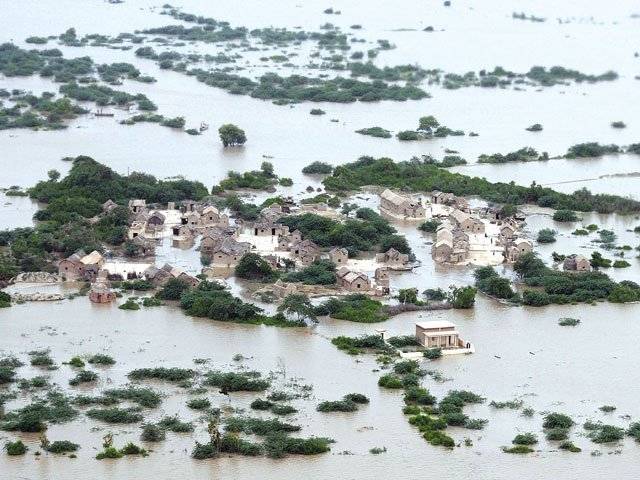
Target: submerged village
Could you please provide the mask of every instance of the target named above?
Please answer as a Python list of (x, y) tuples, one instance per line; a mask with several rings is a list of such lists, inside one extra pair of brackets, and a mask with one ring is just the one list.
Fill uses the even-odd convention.
[(640, 454), (640, 388), (631, 371), (638, 358), (640, 286), (640, 198), (637, 187), (640, 147), (635, 107), (638, 101), (640, 12), (634, 3), (570, 5), (545, 0), (516, 7), (499, 2), (429, 1), (363, 6), (350, 2), (172, 2), (91, 0), (83, 3), (43, 0), (36, 5), (6, 4), (4, 32), (0, 38), (0, 285), (0, 477), (13, 478), (156, 478), (399, 478), (457, 475), (485, 480), (521, 478), (635, 478)]

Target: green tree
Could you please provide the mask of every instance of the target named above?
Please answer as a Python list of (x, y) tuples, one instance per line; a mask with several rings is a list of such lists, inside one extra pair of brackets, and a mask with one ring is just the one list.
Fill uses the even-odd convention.
[(238, 277), (250, 280), (265, 281), (269, 281), (273, 280), (277, 277), (276, 273), (267, 261), (259, 255), (255, 253), (245, 253), (236, 266), (235, 273)]
[(418, 130), (424, 131), (429, 134), (431, 134), (433, 130), (439, 127), (440, 125), (436, 118), (431, 115), (427, 116), (419, 118), (419, 123)]
[(60, 177), (61, 175), (59, 171), (54, 169), (52, 169), (47, 172), (47, 173), (49, 180), (53, 182), (57, 181)]
[(166, 300), (179, 300), (184, 292), (188, 291), (190, 287), (188, 283), (181, 279), (177, 278), (172, 278), (166, 283), (162, 289), (158, 292), (156, 296), (161, 299)]
[(218, 131), (222, 142), (224, 147), (230, 146), (243, 145), (247, 139), (244, 131), (240, 128), (233, 124), (225, 124), (220, 127)]
[(286, 315), (295, 316), (300, 321), (308, 318), (313, 321), (316, 321), (315, 310), (308, 297), (303, 294), (292, 293), (286, 296), (281, 304), (278, 306), (277, 311)]
[(472, 308), (475, 302), (475, 297), (477, 290), (473, 287), (469, 286), (463, 287), (455, 287), (451, 286), (449, 294), (449, 302), (457, 309), (465, 309)]

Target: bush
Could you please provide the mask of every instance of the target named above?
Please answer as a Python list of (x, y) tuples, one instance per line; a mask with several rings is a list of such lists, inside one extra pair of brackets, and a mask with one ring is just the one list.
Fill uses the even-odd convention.
[(450, 291), (449, 296), (449, 300), (453, 307), (457, 309), (465, 309), (472, 308), (475, 302), (475, 297), (477, 290), (472, 287), (468, 286), (466, 287), (453, 287)]
[(401, 141), (415, 141), (420, 140), (423, 138), (421, 134), (415, 131), (407, 130), (403, 131), (401, 131), (396, 134), (396, 137)]
[(163, 300), (180, 300), (182, 294), (186, 292), (190, 289), (190, 285), (185, 281), (181, 279), (177, 278), (172, 278), (164, 285), (156, 295), (158, 299), (159, 298)]
[(547, 440), (551, 441), (566, 440), (568, 437), (568, 429), (564, 428), (554, 428), (549, 430), (545, 433)]
[(381, 376), (377, 383), (381, 387), (391, 389), (399, 389), (404, 387), (402, 380), (400, 376), (393, 374), (386, 374)]
[(316, 161), (306, 166), (302, 169), (302, 173), (307, 174), (321, 174), (328, 175), (333, 172), (333, 168), (330, 164), (320, 161)]
[(8, 455), (13, 456), (24, 455), (28, 449), (21, 440), (17, 440), (14, 442), (8, 442), (4, 445)]
[(352, 401), (347, 399), (335, 401), (324, 401), (317, 405), (316, 410), (320, 412), (353, 412), (358, 410), (358, 407), (356, 403)]
[(283, 280), (287, 282), (301, 282), (307, 285), (330, 285), (336, 283), (336, 277), (335, 273), (336, 269), (336, 265), (330, 261), (321, 259), (314, 262), (300, 271), (290, 273), (283, 277)]
[(518, 445), (532, 445), (538, 443), (537, 437), (535, 434), (528, 432), (530, 433), (525, 433), (516, 435), (512, 441), (513, 444)]
[(434, 405), (436, 402), (436, 398), (432, 395), (425, 389), (420, 387), (414, 386), (405, 388), (404, 402), (408, 405), (412, 404), (423, 405)]
[(77, 373), (75, 377), (68, 381), (70, 386), (76, 386), (82, 383), (88, 383), (97, 381), (98, 376), (95, 372), (84, 370)]
[(573, 444), (573, 442), (569, 441), (565, 441), (560, 444), (558, 448), (562, 450), (565, 450), (574, 453), (578, 453), (582, 451), (580, 448)]
[(375, 126), (377, 127), (363, 128), (355, 132), (363, 135), (375, 137), (380, 138), (391, 138), (392, 136), (391, 132), (383, 128)]
[(442, 355), (442, 349), (438, 347), (434, 348), (429, 348), (424, 350), (423, 353), (424, 357), (430, 360), (434, 360), (439, 359)]
[(440, 226), (442, 222), (436, 219), (431, 219), (422, 223), (418, 228), (422, 231), (430, 233), (435, 233), (438, 227)]
[(106, 459), (104, 458), (111, 459), (116, 459), (121, 458), (125, 455), (120, 451), (118, 450), (114, 447), (105, 447), (105, 449), (101, 452), (96, 455), (96, 459), (99, 460)]
[(88, 359), (88, 363), (98, 365), (112, 365), (116, 363), (114, 359), (111, 356), (102, 354), (96, 354), (92, 356)]
[(552, 229), (543, 229), (538, 232), (538, 234), (537, 239), (538, 243), (552, 243), (556, 241), (556, 231)]
[(270, 387), (270, 383), (267, 379), (262, 379), (259, 372), (228, 372), (213, 371), (205, 373), (203, 384), (209, 386), (215, 386), (226, 392), (245, 391), (263, 391)]
[(87, 416), (94, 419), (103, 421), (112, 424), (126, 424), (135, 423), (141, 421), (143, 417), (137, 409), (129, 408), (131, 409), (122, 409), (114, 407), (113, 408), (101, 409), (91, 409), (86, 412)]
[(149, 442), (158, 442), (164, 440), (166, 437), (165, 430), (157, 425), (153, 424), (144, 424), (142, 428), (141, 440)]
[(515, 445), (517, 446), (509, 447), (504, 447), (502, 448), (503, 452), (507, 453), (518, 454), (526, 454), (531, 453), (535, 450), (525, 445)]
[(580, 324), (582, 322), (578, 319), (570, 318), (560, 318), (558, 322), (559, 326), (576, 326)]
[(560, 222), (574, 222), (579, 220), (578, 216), (571, 210), (560, 209), (562, 210), (556, 210), (553, 215), (553, 220)]
[(349, 400), (354, 402), (358, 404), (368, 404), (370, 400), (369, 399), (369, 398), (362, 394), (358, 393), (350, 393), (344, 396), (344, 400)]
[(413, 335), (408, 335), (406, 336), (401, 336), (391, 337), (387, 339), (387, 342), (394, 347), (399, 348), (416, 346), (420, 345), (415, 336)]
[(544, 418), (543, 424), (543, 428), (547, 429), (562, 428), (566, 429), (570, 428), (574, 425), (574, 421), (568, 416), (564, 414), (554, 412), (547, 414)]
[(212, 405), (209, 399), (205, 398), (195, 398), (188, 401), (187, 402), (187, 406), (192, 409), (196, 410), (200, 410), (208, 408)]
[(195, 370), (173, 367), (174, 368), (159, 367), (154, 368), (146, 368), (136, 369), (130, 372), (127, 376), (133, 380), (145, 380), (149, 379), (158, 380), (162, 380), (170, 382), (180, 382), (192, 379), (196, 374)]
[(55, 441), (46, 446), (46, 451), (53, 453), (62, 453), (75, 452), (80, 448), (78, 444), (69, 441), (63, 440), (65, 441)]
[(625, 430), (622, 428), (611, 425), (599, 424), (596, 428), (590, 431), (587, 436), (595, 443), (609, 443), (616, 442), (624, 438)]
[(183, 422), (179, 420), (177, 416), (168, 416), (163, 418), (158, 422), (158, 426), (163, 429), (171, 431), (177, 433), (185, 433), (192, 432), (194, 429), (193, 425), (189, 422)]
[(330, 444), (334, 441), (330, 439), (322, 437), (312, 437), (307, 439), (290, 437), (280, 434), (268, 436), (264, 445), (267, 456), (273, 458), (282, 458), (287, 454), (310, 455), (320, 454), (330, 451)]
[(266, 260), (259, 255), (254, 253), (246, 253), (241, 258), (235, 268), (235, 275), (241, 278), (256, 281), (261, 281), (265, 282), (269, 281), (273, 281), (277, 278), (277, 274)]
[(160, 394), (150, 389), (131, 386), (128, 386), (124, 388), (110, 389), (103, 392), (104, 396), (113, 399), (130, 401), (146, 408), (154, 408), (159, 406), (162, 402), (162, 398)]
[(81, 368), (85, 366), (85, 362), (79, 357), (77, 356), (73, 356), (68, 363), (70, 365), (77, 368)]
[(359, 353), (364, 349), (370, 349), (385, 352), (390, 350), (380, 335), (366, 335), (368, 336), (355, 337), (339, 336), (332, 339), (331, 341), (338, 349), (347, 351), (351, 354), (355, 354)]

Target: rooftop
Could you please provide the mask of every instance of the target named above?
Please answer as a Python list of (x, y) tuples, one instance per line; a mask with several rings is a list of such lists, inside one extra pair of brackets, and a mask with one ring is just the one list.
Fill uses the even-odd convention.
[(416, 326), (425, 329), (435, 329), (450, 328), (454, 328), (457, 326), (451, 322), (444, 320), (436, 320), (434, 321), (430, 321), (416, 322)]

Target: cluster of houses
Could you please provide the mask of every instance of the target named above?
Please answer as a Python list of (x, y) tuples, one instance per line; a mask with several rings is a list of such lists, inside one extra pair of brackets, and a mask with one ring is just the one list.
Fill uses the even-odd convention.
[(563, 262), (563, 268), (565, 271), (586, 272), (591, 271), (591, 263), (589, 259), (581, 255), (574, 254), (566, 257)]

